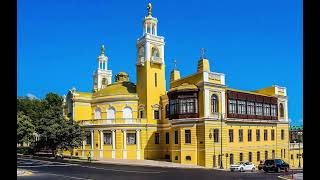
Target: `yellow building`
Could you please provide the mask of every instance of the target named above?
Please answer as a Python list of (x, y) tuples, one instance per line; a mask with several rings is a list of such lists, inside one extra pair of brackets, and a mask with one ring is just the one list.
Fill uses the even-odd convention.
[(143, 35), (137, 41), (136, 46), (137, 50), (136, 71), (137, 83), (129, 82), (129, 75), (123, 72), (117, 73), (115, 82), (111, 82), (112, 72), (107, 66), (108, 60), (103, 47), (98, 58), (98, 68), (93, 77), (94, 81), (92, 93), (80, 92), (74, 88), (68, 91), (65, 101), (65, 114), (69, 117), (80, 123), (87, 133), (87, 137), (82, 146), (74, 151), (74, 155), (86, 158), (90, 153), (93, 158), (98, 160), (109, 159), (168, 159), (177, 163), (198, 165), (208, 167), (216, 167), (229, 168), (230, 164), (242, 161), (251, 161), (258, 166), (260, 160), (271, 158), (281, 158), (289, 163), (288, 106), (286, 88), (277, 86), (273, 86), (254, 91), (242, 91), (227, 87), (224, 74), (211, 71), (209, 61), (204, 56), (198, 60), (197, 72), (185, 77), (180, 77), (180, 72), (175, 68), (170, 75), (170, 86), (167, 92), (165, 74), (164, 37), (157, 35), (158, 20), (152, 16), (152, 5), (148, 4), (148, 14), (143, 21)]
[(303, 166), (303, 143), (290, 143), (290, 167), (295, 168), (302, 168)]

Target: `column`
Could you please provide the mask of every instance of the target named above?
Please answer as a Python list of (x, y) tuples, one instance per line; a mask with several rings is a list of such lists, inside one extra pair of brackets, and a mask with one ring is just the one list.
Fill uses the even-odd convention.
[(157, 37), (157, 24), (155, 24), (155, 34)]
[(144, 34), (147, 33), (147, 23), (145, 23), (144, 26)]
[(110, 130), (112, 131), (112, 158), (115, 159), (115, 142), (116, 144), (115, 139), (115, 129)]
[(209, 99), (210, 99), (209, 95), (209, 91), (208, 89), (204, 89), (204, 94), (203, 92), (204, 96), (204, 117), (209, 117), (210, 115), (210, 108)]
[(124, 129), (123, 132), (123, 159), (127, 159), (127, 155), (126, 144), (126, 138), (127, 140), (126, 136), (127, 134), (126, 133), (126, 129)]
[(100, 131), (100, 159), (103, 159), (103, 148), (104, 144), (103, 137), (104, 139), (103, 134), (103, 130), (102, 129), (98, 131)]
[(91, 134), (91, 159), (93, 159), (94, 155), (94, 130), (92, 129), (90, 130)]
[(225, 107), (226, 109), (225, 104), (225, 91), (222, 91), (221, 94), (221, 107), (222, 105), (221, 112), (222, 114), (226, 114), (226, 110)]
[(137, 129), (136, 132), (136, 159), (140, 160), (140, 129)]
[(82, 146), (82, 157), (85, 158), (85, 145), (86, 141), (84, 139)]

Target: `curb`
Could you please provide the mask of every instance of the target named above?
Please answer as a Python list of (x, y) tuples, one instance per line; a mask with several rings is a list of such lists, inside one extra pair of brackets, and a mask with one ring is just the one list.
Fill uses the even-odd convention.
[(282, 176), (278, 176), (278, 178), (288, 180), (293, 180), (290, 178), (286, 178)]
[(17, 176), (28, 176), (33, 174), (31, 171), (21, 170), (23, 172), (21, 174), (17, 174)]

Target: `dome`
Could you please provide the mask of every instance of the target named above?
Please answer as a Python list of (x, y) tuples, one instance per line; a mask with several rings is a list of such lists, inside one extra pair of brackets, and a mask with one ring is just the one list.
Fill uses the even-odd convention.
[(170, 89), (169, 92), (175, 91), (186, 90), (198, 90), (198, 87), (196, 85), (187, 83), (184, 83), (176, 87)]
[(135, 95), (136, 93), (136, 86), (134, 83), (127, 81), (120, 81), (109, 85), (102, 89), (98, 91), (93, 94), (94, 97), (103, 96), (123, 95)]

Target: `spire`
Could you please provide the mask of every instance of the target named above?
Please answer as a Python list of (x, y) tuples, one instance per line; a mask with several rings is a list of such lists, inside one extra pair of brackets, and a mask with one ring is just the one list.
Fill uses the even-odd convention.
[(152, 16), (152, 4), (150, 3), (149, 2), (147, 7), (148, 11), (148, 16)]
[(176, 70), (176, 60), (174, 58), (173, 62), (174, 66), (174, 70)]
[(209, 61), (205, 56), (205, 52), (206, 50), (205, 48), (201, 48), (200, 51), (201, 51), (201, 55), (199, 60), (198, 63), (197, 71), (200, 72), (207, 71), (205, 72), (210, 72), (210, 68)]
[(206, 49), (204, 48), (202, 48), (200, 49), (201, 53), (200, 59), (205, 59), (206, 57), (205, 58), (205, 53)]

